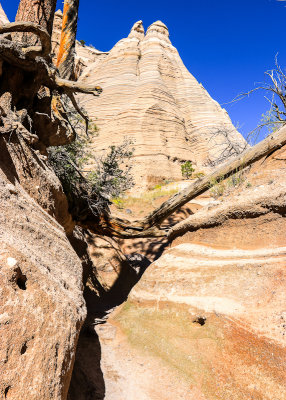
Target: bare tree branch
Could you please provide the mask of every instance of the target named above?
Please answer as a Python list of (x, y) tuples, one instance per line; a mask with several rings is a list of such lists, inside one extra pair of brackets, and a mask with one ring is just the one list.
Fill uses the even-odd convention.
[(165, 236), (166, 231), (159, 228), (163, 221), (185, 204), (209, 189), (210, 182), (218, 179), (223, 180), (243, 169), (280, 148), (286, 144), (286, 127), (271, 135), (253, 147), (248, 149), (231, 161), (217, 169), (212, 173), (204, 177), (197, 180), (186, 189), (176, 194), (161, 205), (142, 220), (132, 221), (124, 220), (108, 215), (104, 215), (100, 221), (100, 227), (95, 223), (93, 218), (86, 218), (84, 223), (79, 223), (85, 228), (96, 233), (101, 228), (105, 235), (113, 235), (124, 238), (141, 237)]
[(70, 80), (63, 79), (57, 76), (56, 75), (54, 80), (57, 87), (57, 88), (61, 88), (68, 91), (89, 94), (94, 94), (92, 95), (97, 96), (102, 92), (102, 88), (98, 86), (90, 85), (86, 85), (79, 82), (70, 81)]
[(51, 50), (51, 38), (48, 32), (43, 28), (39, 25), (31, 22), (15, 22), (0, 26), (0, 34), (16, 32), (30, 32), (34, 34), (39, 37), (42, 46), (31, 46), (26, 48), (22, 48), (23, 54), (35, 57), (39, 55), (39, 56), (46, 57), (50, 54)]

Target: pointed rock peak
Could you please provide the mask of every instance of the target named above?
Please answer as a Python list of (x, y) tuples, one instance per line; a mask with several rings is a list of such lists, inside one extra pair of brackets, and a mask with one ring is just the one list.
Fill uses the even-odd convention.
[(147, 31), (147, 35), (155, 35), (155, 37), (158, 33), (163, 35), (167, 36), (168, 39), (169, 37), (169, 32), (167, 27), (164, 23), (160, 21), (157, 21), (150, 25)]
[(6, 24), (10, 22), (9, 21), (3, 9), (1, 3), (0, 6), (0, 25)]
[(139, 39), (143, 39), (144, 37), (144, 30), (143, 23), (140, 19), (140, 21), (138, 21), (134, 24), (128, 37), (130, 38), (135, 37)]
[(58, 9), (55, 13), (56, 16), (63, 16), (62, 10), (60, 9)]

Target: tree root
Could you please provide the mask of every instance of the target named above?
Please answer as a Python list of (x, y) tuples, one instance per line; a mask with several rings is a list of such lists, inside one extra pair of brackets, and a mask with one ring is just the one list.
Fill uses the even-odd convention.
[(22, 52), (27, 56), (35, 58), (36, 56), (47, 57), (51, 54), (51, 38), (47, 31), (41, 27), (41, 26), (31, 22), (14, 22), (0, 26), (0, 34), (8, 33), (21, 32), (30, 32), (38, 36), (41, 42), (41, 46), (31, 46), (26, 48), (22, 48)]
[(102, 92), (102, 88), (98, 86), (88, 85), (81, 84), (80, 82), (76, 82), (60, 78), (57, 76), (55, 76), (55, 83), (57, 86), (57, 88), (61, 88), (66, 92), (70, 91), (71, 92), (75, 92), (89, 94), (93, 94), (94, 96), (98, 96)]
[[(41, 42), (41, 46), (35, 46), (25, 47), (20, 43), (8, 39), (4, 37), (0, 37), (0, 57), (1, 65), (5, 62), (25, 72), (30, 72), (34, 74), (34, 93), (37, 93), (40, 87), (44, 87), (48, 88), (53, 92), (57, 92), (59, 99), (63, 94), (67, 95), (70, 99), (76, 112), (84, 119), (86, 128), (86, 133), (88, 132), (89, 118), (84, 113), (78, 105), (74, 96), (75, 93), (83, 93), (97, 96), (103, 91), (99, 86), (91, 85), (85, 85), (79, 82), (76, 82), (60, 78), (58, 69), (52, 64), (50, 59), (51, 45), (51, 38), (47, 31), (40, 26), (36, 24), (28, 22), (18, 22), (0, 26), (0, 34), (18, 32), (31, 32), (38, 36)], [(59, 111), (58, 113), (53, 109), (54, 114), (62, 114), (59, 120), (65, 120), (67, 126), (69, 126), (69, 122), (65, 116)], [(51, 107), (56, 107), (61, 103), (53, 101)], [(31, 96), (34, 96), (32, 89)], [(73, 137), (76, 137), (73, 131)]]

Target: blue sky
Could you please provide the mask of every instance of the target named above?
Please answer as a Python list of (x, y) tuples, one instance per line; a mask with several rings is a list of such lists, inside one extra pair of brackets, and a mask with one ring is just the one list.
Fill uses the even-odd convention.
[[(92, 44), (100, 50), (107, 51), (120, 39), (127, 36), (134, 22), (142, 18), (145, 29), (156, 20), (161, 20), (168, 26), (172, 43), (178, 50), (187, 68), (220, 104), (228, 103), (239, 93), (253, 88), (256, 82), (265, 81), (264, 71), (274, 67), (275, 54), (279, 52), (279, 62), (282, 67), (286, 67), (286, 50), (285, 37), (286, 3), (273, 0), (178, 0), (174, 1), (162, 0), (146, 0), (138, 2), (129, 0), (122, 1), (114, 0), (97, 1), (91, 0), (80, 0), (78, 39), (84, 39), (88, 44)], [(241, 127), (240, 131), (245, 135), (257, 125), (262, 115), (269, 107), (262, 93), (257, 92), (249, 98), (237, 103), (225, 106), (234, 124), (239, 123)], [(14, 19), (19, 0), (0, 0), (3, 7), (11, 21)], [(62, 8), (62, 1), (58, 1), (58, 6)]]

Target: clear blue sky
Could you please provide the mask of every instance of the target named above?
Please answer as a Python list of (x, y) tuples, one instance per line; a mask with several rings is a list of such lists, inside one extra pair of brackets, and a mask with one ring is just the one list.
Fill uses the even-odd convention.
[[(286, 3), (273, 0), (178, 0), (174, 1), (158, 0), (146, 0), (138, 2), (133, 0), (120, 1), (116, 0), (80, 0), (78, 39), (84, 39), (88, 44), (92, 44), (100, 50), (107, 51), (120, 39), (127, 36), (134, 22), (142, 18), (145, 29), (156, 20), (160, 19), (168, 26), (172, 43), (178, 50), (187, 68), (220, 104), (230, 102), (240, 91), (246, 91), (254, 87), (255, 82), (260, 82), (264, 80), (264, 71), (273, 68), (275, 54), (279, 51), (279, 62), (282, 67), (286, 67), (286, 43), (285, 39)], [(244, 135), (255, 127), (259, 121), (262, 113), (268, 109), (268, 104), (261, 93), (256, 93), (249, 99), (230, 105), (224, 105), (228, 112), (233, 122), (242, 125), (241, 131)], [(2, 0), (2, 5), (11, 21), (14, 19), (19, 0)], [(58, 1), (58, 6), (62, 8), (62, 1)]]

